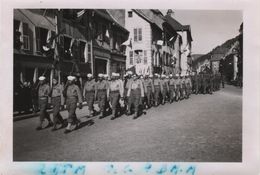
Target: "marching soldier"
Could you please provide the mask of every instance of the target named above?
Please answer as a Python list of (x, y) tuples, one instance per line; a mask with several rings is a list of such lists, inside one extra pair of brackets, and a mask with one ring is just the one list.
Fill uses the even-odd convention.
[(118, 110), (119, 102), (120, 97), (123, 98), (123, 87), (121, 82), (116, 79), (117, 75), (117, 74), (113, 72), (112, 75), (111, 80), (109, 84), (109, 88), (107, 92), (107, 97), (109, 98), (109, 102), (110, 106), (112, 109), (112, 116), (111, 120), (116, 119)]
[(175, 94), (175, 90), (176, 82), (172, 74), (170, 74), (169, 77), (170, 78), (169, 83), (169, 98), (171, 104), (173, 102), (176, 95)]
[(98, 81), (96, 86), (97, 88), (97, 95), (98, 105), (100, 109), (100, 118), (105, 117), (106, 113), (106, 106), (107, 96), (108, 86), (108, 82), (104, 79), (104, 75), (102, 74), (98, 74)]
[(162, 104), (165, 104), (167, 99), (167, 95), (169, 90), (168, 81), (166, 79), (166, 75), (162, 74), (161, 77), (162, 91)]
[(159, 76), (156, 72), (155, 77), (153, 84), (154, 82), (154, 94), (155, 106), (158, 106), (160, 102), (159, 101), (160, 93), (161, 93), (163, 88), (162, 85), (160, 78), (159, 80)]
[(144, 86), (145, 98), (146, 108), (150, 108), (151, 106), (152, 101), (152, 97), (154, 93), (154, 87), (153, 82), (151, 78), (149, 78), (149, 74), (146, 74), (144, 81)]
[(82, 103), (83, 101), (81, 92), (79, 87), (75, 84), (75, 79), (77, 79), (73, 76), (69, 76), (67, 77), (68, 81), (67, 84), (64, 89), (64, 93), (66, 98), (66, 107), (68, 111), (69, 115), (68, 118), (68, 124), (64, 133), (68, 133), (72, 131), (72, 128), (70, 128), (74, 125), (76, 125), (76, 129), (79, 125), (80, 121), (77, 119), (76, 114), (77, 103), (79, 103), (79, 109), (82, 109)]
[(175, 100), (177, 101), (180, 100), (181, 96), (181, 81), (179, 73), (178, 75), (177, 73), (175, 77), (176, 87), (175, 85), (176, 89), (176, 96)]
[(138, 117), (139, 115), (139, 108), (141, 101), (144, 96), (144, 92), (142, 80), (141, 82), (140, 78), (139, 80), (137, 75), (134, 75), (133, 77), (133, 81), (129, 84), (127, 96), (129, 98), (128, 109), (128, 114), (132, 113), (130, 112), (132, 104), (134, 104), (135, 111), (134, 118), (134, 119)]
[(207, 76), (204, 72), (202, 75), (201, 73), (202, 83), (202, 93), (205, 94), (206, 94), (207, 86)]
[(198, 77), (197, 72), (195, 72), (193, 77), (194, 81), (192, 85), (194, 92), (196, 95), (199, 93), (199, 75)]
[(180, 82), (180, 88), (181, 100), (185, 98), (186, 96), (186, 88), (184, 75), (181, 75)]
[(191, 80), (188, 74), (186, 74), (185, 79), (186, 94), (186, 97), (189, 98), (189, 96), (191, 93), (191, 89), (192, 83), (191, 85)]
[(38, 96), (39, 100), (40, 116), (40, 121), (38, 127), (37, 126), (36, 130), (40, 130), (43, 129), (43, 125), (42, 127), (45, 118), (47, 119), (49, 123), (48, 123), (47, 127), (49, 127), (53, 126), (53, 122), (52, 122), (48, 113), (47, 114), (48, 97), (50, 93), (50, 87), (45, 80), (46, 78), (44, 76), (40, 76), (39, 79), (39, 84)]
[(92, 74), (88, 74), (87, 76), (88, 80), (85, 82), (83, 92), (83, 96), (87, 103), (90, 114), (90, 116), (91, 118), (94, 114), (94, 102), (96, 98), (96, 84), (95, 79), (94, 79)]
[(128, 110), (127, 107), (128, 107), (127, 103), (128, 105), (128, 100), (127, 95), (129, 84), (131, 83), (132, 79), (132, 73), (133, 75), (132, 71), (127, 71), (124, 84), (124, 100), (126, 107), (126, 115)]
[(53, 118), (54, 126), (52, 130), (53, 131), (57, 130), (57, 124), (62, 124), (63, 127), (64, 125), (64, 121), (60, 113), (60, 107), (64, 105), (64, 101), (62, 93), (63, 89), (62, 85), (58, 83), (58, 81), (54, 78), (52, 82), (53, 82), (53, 84), (51, 92), (51, 96), (53, 108)]

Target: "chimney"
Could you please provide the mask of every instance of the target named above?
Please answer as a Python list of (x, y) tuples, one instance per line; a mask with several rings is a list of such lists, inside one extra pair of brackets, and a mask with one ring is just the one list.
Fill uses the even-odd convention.
[(167, 11), (167, 15), (173, 17), (174, 15), (174, 13), (172, 9), (168, 9)]

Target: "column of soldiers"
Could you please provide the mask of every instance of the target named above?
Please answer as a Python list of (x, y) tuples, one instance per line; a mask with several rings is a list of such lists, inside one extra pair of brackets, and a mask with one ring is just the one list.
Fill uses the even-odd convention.
[[(40, 84), (38, 94), (39, 98), (40, 116), (39, 124), (36, 129), (39, 130), (49, 127), (53, 127), (52, 131), (65, 127), (65, 133), (68, 133), (80, 126), (80, 121), (76, 115), (76, 108), (82, 109), (82, 103), (86, 101), (89, 113), (88, 117), (93, 117), (98, 113), (94, 108), (94, 103), (96, 102), (99, 109), (99, 117), (100, 119), (112, 114), (111, 120), (113, 120), (124, 113), (128, 115), (134, 114), (134, 119), (138, 118), (141, 115), (147, 110), (153, 106), (155, 107), (189, 98), (191, 94), (210, 94), (220, 89), (221, 79), (221, 74), (197, 73), (182, 75), (177, 74), (175, 75), (171, 74), (167, 76), (163, 74), (161, 75), (155, 73), (154, 75), (148, 74), (140, 76), (129, 71), (124, 76), (121, 80), (119, 73), (112, 73), (111, 78), (106, 74), (98, 74), (97, 82), (91, 73), (87, 75), (87, 79), (82, 90), (80, 88), (76, 83), (76, 76), (67, 76), (67, 82), (64, 87), (58, 83), (57, 79), (54, 78), (51, 87), (46, 81), (44, 75), (39, 78)], [(47, 109), (48, 100), (49, 96), (52, 100), (53, 110), (53, 122), (51, 119)], [(68, 112), (68, 117), (66, 121), (62, 118), (60, 111), (64, 106), (65, 105)]]

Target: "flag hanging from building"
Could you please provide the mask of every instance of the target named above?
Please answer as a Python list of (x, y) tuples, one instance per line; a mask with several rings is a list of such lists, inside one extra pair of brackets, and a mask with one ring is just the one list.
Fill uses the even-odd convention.
[(129, 47), (132, 48), (132, 39), (131, 38), (129, 39), (120, 45), (124, 45)]
[(35, 68), (34, 71), (33, 79), (33, 83), (35, 83), (37, 81), (38, 77), (38, 68)]
[(105, 34), (107, 38), (110, 38), (109, 32), (110, 31), (106, 30), (106, 34)]
[(75, 40), (76, 39), (72, 38), (70, 44), (70, 48), (69, 49), (71, 57), (72, 56), (73, 56), (72, 52), (72, 48)]
[(23, 44), (23, 24), (20, 20), (19, 27), (18, 31), (22, 34), (20, 36), (20, 40)]
[(158, 45), (162, 46), (163, 44), (163, 40), (157, 40), (157, 45)]
[(81, 16), (88, 10), (84, 9), (78, 12), (77, 13), (77, 18), (81, 17)]
[(85, 44), (84, 53), (85, 63), (87, 63), (89, 58), (88, 57), (88, 44), (87, 43)]

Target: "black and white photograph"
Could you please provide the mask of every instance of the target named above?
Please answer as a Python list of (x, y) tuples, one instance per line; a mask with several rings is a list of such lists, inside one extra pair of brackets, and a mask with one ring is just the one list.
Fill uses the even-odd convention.
[(13, 13), (13, 161), (65, 161), (104, 162), (108, 161), (131, 162), (242, 162), (242, 129), (243, 58), (243, 10), (203, 10), (153, 9), (101, 9), (87, 8), (83, 9), (69, 8), (14, 8)]

